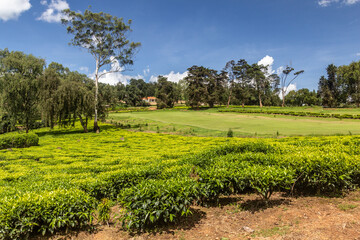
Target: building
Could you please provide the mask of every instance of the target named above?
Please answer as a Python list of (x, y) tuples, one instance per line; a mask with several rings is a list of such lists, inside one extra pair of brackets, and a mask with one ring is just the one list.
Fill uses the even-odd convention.
[(151, 105), (156, 105), (156, 97), (145, 97), (143, 98), (142, 99), (142, 100), (150, 104)]

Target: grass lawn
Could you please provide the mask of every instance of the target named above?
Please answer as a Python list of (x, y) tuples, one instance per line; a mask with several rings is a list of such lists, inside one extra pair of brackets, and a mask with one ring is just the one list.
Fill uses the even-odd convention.
[(323, 118), (305, 117), (285, 116), (279, 115), (235, 113), (220, 113), (213, 109), (208, 110), (195, 111), (189, 110), (174, 110), (154, 111), (121, 113), (111, 113), (108, 119), (111, 121), (118, 121), (124, 124), (130, 123), (137, 124), (147, 124), (147, 126), (143, 126), (138, 130), (143, 131), (151, 131), (166, 132), (178, 134), (205, 136), (225, 136), (230, 127), (234, 131), (234, 136), (261, 136), (265, 137), (282, 136), (313, 135), (339, 135), (360, 134), (360, 120)]

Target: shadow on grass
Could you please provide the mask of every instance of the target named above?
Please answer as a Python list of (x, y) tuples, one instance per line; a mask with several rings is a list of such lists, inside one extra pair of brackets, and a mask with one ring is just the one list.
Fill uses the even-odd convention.
[(207, 208), (216, 207), (220, 207), (220, 208), (224, 206), (231, 205), (235, 203), (237, 203), (243, 200), (243, 198), (239, 196), (220, 196), (218, 199), (210, 201), (206, 201), (199, 204), (200, 206), (209, 207)]
[[(77, 134), (83, 133), (86, 134), (83, 129), (76, 127), (66, 127), (68, 128), (63, 128), (50, 130), (46, 131), (36, 132), (36, 134), (40, 137), (47, 135), (57, 136), (58, 135)], [(103, 125), (101, 126), (100, 127), (100, 132), (106, 130), (117, 128), (119, 128), (113, 125)], [(88, 128), (89, 132), (87, 133), (93, 133), (92, 128)]]
[(145, 229), (141, 232), (130, 232), (129, 235), (133, 237), (140, 236), (145, 233), (150, 235), (154, 237), (163, 234), (170, 234), (175, 235), (177, 231), (182, 230), (190, 230), (196, 226), (200, 221), (202, 219), (206, 216), (206, 213), (200, 210), (201, 209), (190, 208), (192, 214), (188, 216), (183, 216), (179, 218), (174, 222), (169, 223), (165, 223), (154, 226), (151, 226)]

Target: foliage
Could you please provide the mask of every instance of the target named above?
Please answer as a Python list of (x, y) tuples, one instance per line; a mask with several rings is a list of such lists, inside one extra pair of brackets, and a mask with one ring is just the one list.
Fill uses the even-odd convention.
[(108, 225), (110, 218), (111, 208), (111, 201), (109, 199), (105, 198), (104, 199), (103, 198), (98, 206), (98, 220), (102, 223), (107, 223)]
[(166, 77), (160, 76), (159, 75), (158, 80), (156, 86), (156, 93), (155, 95), (157, 99), (157, 108), (160, 109), (167, 108), (171, 108), (173, 107), (175, 102), (177, 102), (179, 98), (179, 94), (177, 92), (176, 84), (169, 81), (168, 81)]
[(83, 192), (76, 189), (70, 189), (68, 190), (59, 190), (48, 192), (43, 192), (41, 195), (35, 192), (25, 194), (16, 198), (3, 198), (0, 207), (0, 237), (3, 239), (21, 239), (28, 238), (31, 233), (39, 233), (44, 234), (49, 232), (52, 233), (61, 229), (65, 229), (86, 226), (92, 222), (95, 203), (94, 199)]
[(294, 106), (320, 106), (321, 104), (321, 100), (318, 96), (315, 90), (311, 91), (308, 90), (310, 89), (303, 88), (296, 91), (294, 90), (290, 91), (286, 96), (286, 98), (285, 102), (287, 105)]
[(233, 137), (233, 132), (231, 128), (230, 127), (227, 133), (227, 137)]
[(39, 137), (35, 134), (34, 133), (22, 134), (17, 134), (11, 133), (13, 134), (1, 135), (0, 136), (0, 149), (13, 148), (23, 148), (33, 146), (37, 146), (39, 141)]
[(188, 76), (184, 78), (187, 86), (187, 95), (188, 99), (187, 101), (187, 105), (193, 108), (199, 109), (201, 105), (207, 103), (210, 107), (214, 107), (215, 103), (220, 104), (222, 99), (225, 92), (224, 84), (225, 82), (225, 73), (218, 74), (216, 70), (211, 69), (201, 66), (199, 67), (194, 65), (188, 69)]
[(191, 204), (196, 195), (196, 189), (194, 181), (187, 179), (178, 179), (174, 178), (169, 180), (151, 180), (145, 181), (131, 188), (125, 189), (120, 196), (120, 203), (125, 207), (125, 211), (120, 219), (122, 221), (123, 227), (130, 229), (134, 228), (136, 229), (140, 229), (164, 222), (173, 222), (179, 217), (191, 214), (190, 207)]
[(0, 94), (2, 95), (3, 107), (12, 124), (18, 123), (24, 126), (27, 133), (38, 118), (37, 104), (39, 96), (39, 81), (38, 77), (42, 74), (43, 68), (45, 64), (44, 60), (37, 58), (32, 55), (27, 55), (21, 52), (12, 52), (7, 52), (4, 57), (0, 59), (1, 61), (0, 65), (2, 66), (0, 74), (0, 85), (7, 86), (2, 88)]
[(294, 181), (294, 174), (292, 170), (281, 168), (277, 166), (272, 166), (254, 165), (254, 166), (247, 168), (245, 175), (248, 175), (249, 184), (263, 199), (268, 200), (271, 196), (274, 191), (283, 190), (289, 190)]
[(304, 137), (273, 139), (204, 138), (129, 132), (104, 124), (101, 133), (80, 134), (81, 126), (71, 130), (64, 130), (55, 128), (51, 131), (44, 129), (36, 130), (44, 144), (35, 148), (5, 150), (1, 150), (0, 196), (3, 200), (0, 204), (0, 230), (2, 238), (23, 238), (31, 234), (89, 225), (97, 209), (98, 219), (106, 222), (110, 214), (110, 201), (118, 201), (122, 210), (119, 220), (124, 227), (135, 230), (156, 226), (165, 222), (173, 222), (191, 213), (191, 205), (195, 203), (206, 204), (210, 201), (217, 201), (221, 195), (225, 195), (249, 192), (256, 192), (265, 200), (269, 199), (274, 191), (290, 191), (310, 193), (325, 193), (352, 189), (359, 186), (360, 182), (359, 136), (325, 137)]

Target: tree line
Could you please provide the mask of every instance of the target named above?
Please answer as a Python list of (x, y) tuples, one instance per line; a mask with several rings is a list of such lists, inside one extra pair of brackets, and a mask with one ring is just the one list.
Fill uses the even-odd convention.
[[(230, 105), (288, 106), (321, 105), (327, 107), (339, 107), (347, 105), (360, 105), (360, 61), (338, 67), (331, 63), (326, 69), (327, 77), (322, 76), (319, 81), (319, 88), (317, 92), (305, 88), (290, 92), (285, 96), (284, 89), (303, 72), (286, 66), (281, 75), (271, 74), (267, 71), (268, 66), (263, 66), (256, 63), (250, 64), (244, 59), (237, 61), (229, 61), (221, 71), (219, 71), (201, 66), (193, 66), (187, 69), (189, 74), (177, 83), (168, 81), (167, 77), (159, 76), (157, 82), (146, 82), (142, 79), (131, 79), (128, 84), (119, 83), (115, 85), (99, 83), (98, 90), (98, 102), (95, 103), (95, 82), (85, 75), (69, 69), (58, 63), (53, 62), (46, 66), (44, 59), (38, 58), (30, 54), (5, 49), (0, 51), (0, 98), (1, 104), (0, 113), (1, 117), (0, 132), (12, 131), (17, 125), (21, 125), (27, 132), (38, 125), (47, 126), (52, 128), (56, 125), (66, 126), (73, 125), (78, 119), (85, 131), (88, 132), (88, 121), (94, 118), (94, 103), (98, 105), (98, 115), (100, 119), (104, 119), (108, 110), (114, 109), (119, 106), (148, 106), (143, 98), (153, 96), (157, 98), (157, 108), (171, 108), (180, 100), (196, 110), (201, 106)], [(284, 99), (279, 98), (283, 93)]]
[(339, 107), (351, 105), (360, 106), (360, 61), (356, 62), (352, 62), (351, 64), (337, 67), (333, 64), (328, 65), (326, 69), (327, 76), (321, 76), (320, 81), (319, 79), (318, 93), (322, 101), (322, 105), (328, 107)]

